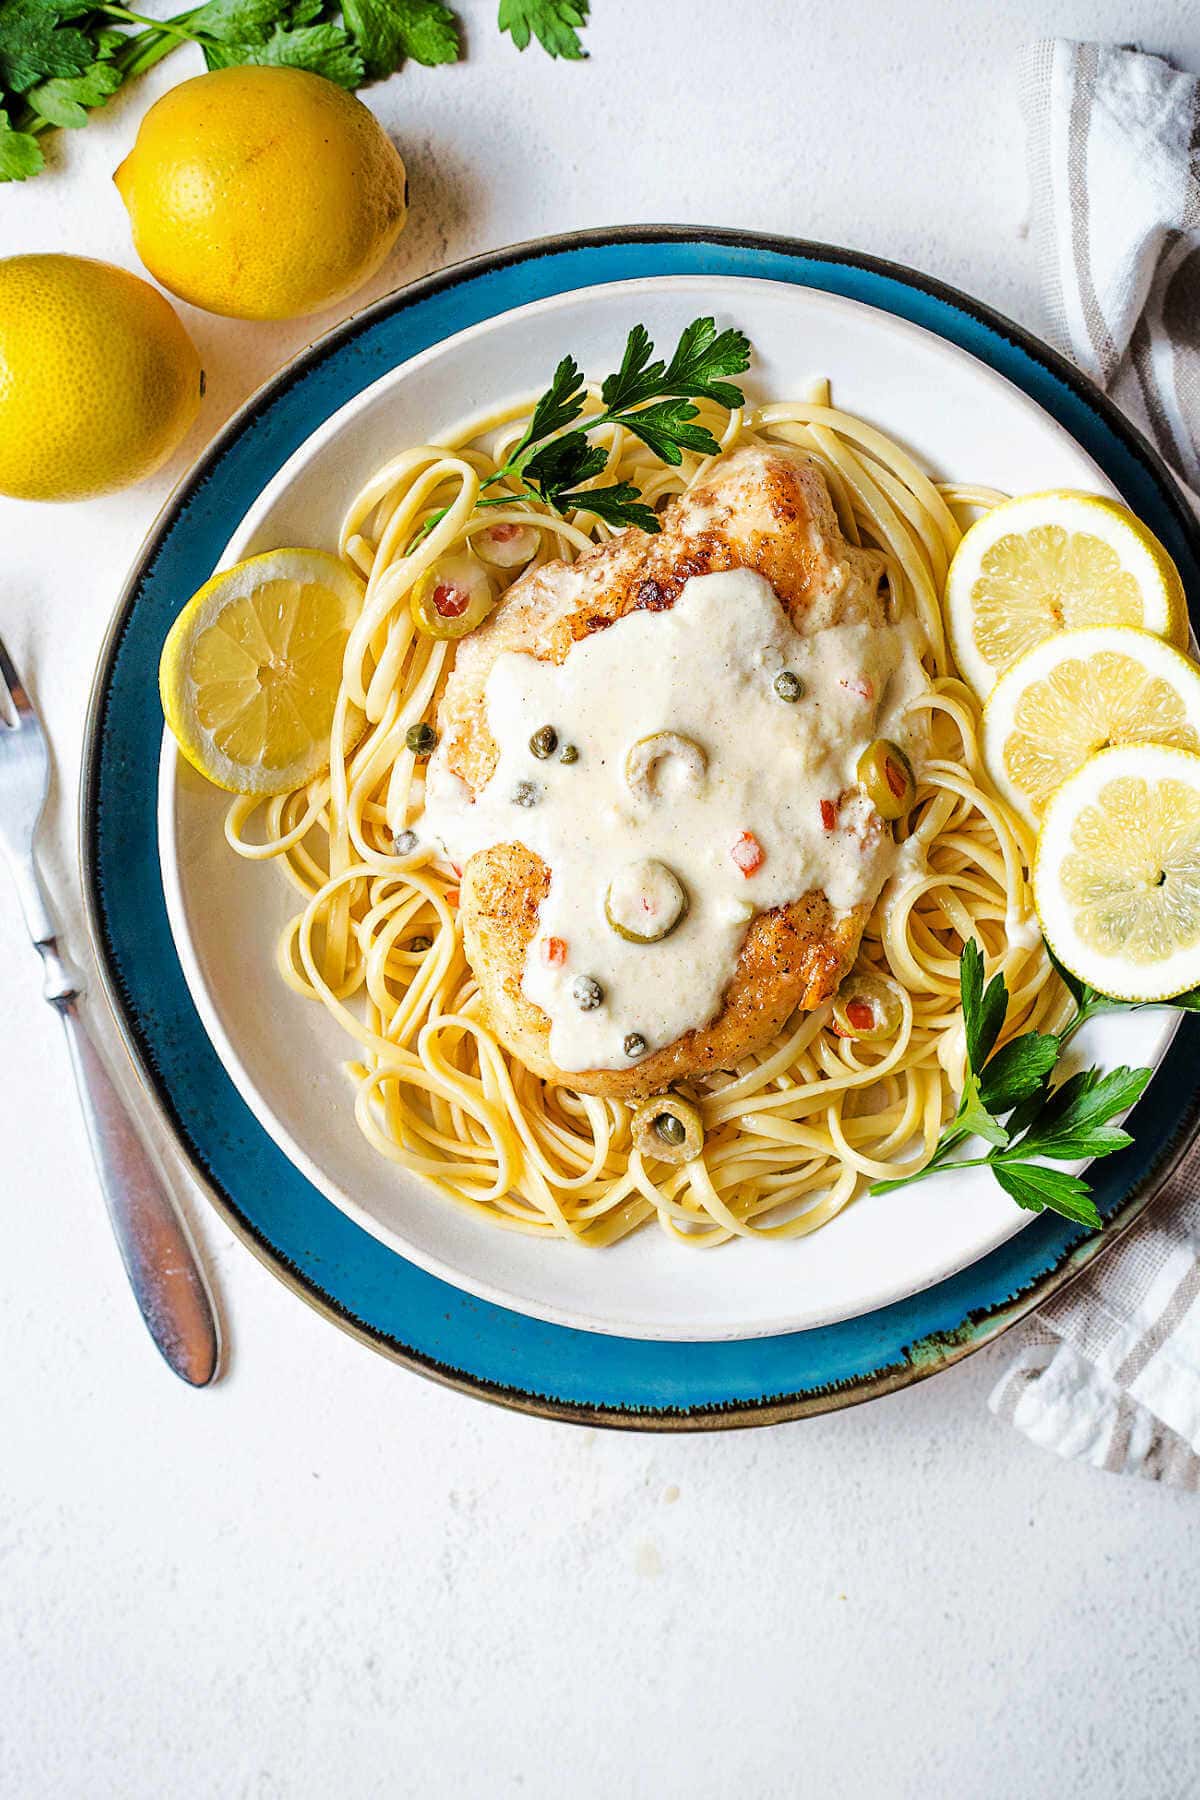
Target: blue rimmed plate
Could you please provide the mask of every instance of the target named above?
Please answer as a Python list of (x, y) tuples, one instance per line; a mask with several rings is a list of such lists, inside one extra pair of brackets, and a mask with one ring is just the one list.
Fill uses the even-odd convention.
[[(1154, 454), (1067, 365), (979, 307), (916, 276), (840, 252), (735, 234), (650, 228), (546, 242), (470, 263), (396, 294), (320, 341), (264, 389), (223, 433), (167, 506), (131, 577), (103, 655), (90, 718), (83, 793), (84, 857), (95, 936), (110, 994), (135, 1055), (219, 1207), (280, 1274), (320, 1308), (392, 1355), (472, 1390), (528, 1409), (617, 1423), (666, 1425), (752, 1422), (848, 1403), (938, 1368), (993, 1335), (1057, 1285), (1098, 1247), (1060, 1222), (1040, 1220), (966, 1269), (912, 1297), (838, 1324), (736, 1341), (662, 1342), (612, 1335), (621, 1318), (596, 1321), (611, 1335), (535, 1320), (481, 1297), (495, 1282), (469, 1296), (428, 1271), (447, 1262), (427, 1255), (421, 1268), (340, 1209), (263, 1128), (263, 1108), (231, 1081), (198, 1017), (171, 937), (157, 862), (155, 806), (156, 670), (161, 641), (178, 605), (212, 570), (239, 519), (312, 435), (399, 365), (518, 306), (613, 283), (685, 279), (694, 293), (735, 280), (789, 285), (796, 306), (815, 291), (874, 307), (884, 333), (919, 326), (947, 347), (947, 359), (997, 373), (1031, 399), (1083, 467), (1097, 467), (1169, 544), (1194, 594), (1198, 575), (1193, 527)], [(1186, 1021), (1136, 1118), (1137, 1145), (1101, 1170), (1101, 1207), (1123, 1221), (1135, 1215), (1184, 1140), (1197, 1108), (1194, 1021)], [(492, 393), (528, 386), (504, 361)], [(555, 339), (543, 358), (580, 346)], [(989, 479), (977, 466), (954, 472)]]

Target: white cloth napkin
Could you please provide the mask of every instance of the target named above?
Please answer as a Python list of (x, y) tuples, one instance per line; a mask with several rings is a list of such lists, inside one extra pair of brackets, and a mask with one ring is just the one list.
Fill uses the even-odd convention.
[[(1022, 105), (1028, 132), (1034, 229), (1053, 342), (1117, 400), (1190, 487), (1200, 487), (1200, 80), (1136, 50), (1060, 40), (1039, 41), (1026, 51), (1022, 69)], [(991, 1410), (1058, 1455), (1196, 1490), (1200, 1485), (1200, 1151), (1194, 1146), (1139, 1222), (1020, 1331), (1017, 1357), (991, 1396)]]

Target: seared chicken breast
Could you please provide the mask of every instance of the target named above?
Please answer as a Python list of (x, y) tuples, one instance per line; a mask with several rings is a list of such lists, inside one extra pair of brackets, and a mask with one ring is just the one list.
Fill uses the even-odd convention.
[[(667, 506), (658, 536), (630, 530), (572, 564), (553, 562), (518, 579), (482, 628), (462, 641), (438, 711), (439, 759), (476, 794), (488, 782), (498, 754), (488, 726), (484, 689), (496, 658), (507, 650), (562, 664), (574, 643), (636, 611), (669, 609), (692, 577), (746, 568), (767, 579), (796, 629), (806, 634), (843, 623), (883, 623), (880, 556), (845, 542), (819, 467), (799, 452), (750, 446), (720, 459), (703, 482)], [(588, 1093), (633, 1098), (659, 1091), (675, 1081), (729, 1067), (772, 1040), (795, 1010), (816, 1007), (833, 993), (856, 957), (870, 902), (839, 916), (819, 889), (752, 918), (717, 1015), (629, 1068), (564, 1073), (549, 1056), (549, 1019), (521, 990), (525, 960), (551, 876), (545, 862), (518, 840), (477, 852), (466, 864), (460, 887), (466, 953), (482, 990), (492, 1026), (505, 1046), (535, 1074)]]

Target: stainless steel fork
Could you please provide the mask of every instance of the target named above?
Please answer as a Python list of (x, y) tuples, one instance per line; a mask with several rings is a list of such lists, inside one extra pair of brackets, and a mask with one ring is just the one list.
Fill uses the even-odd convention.
[(42, 727), (6, 649), (0, 639), (0, 848), (10, 865), (26, 923), (44, 966), (44, 995), (62, 1019), (97, 1172), (125, 1267), (147, 1327), (168, 1364), (182, 1379), (198, 1387), (212, 1382), (220, 1364), (219, 1335), (213, 1306), (185, 1225), (151, 1149), (140, 1135), (87, 1032), (79, 1007), (83, 978), (59, 946), (57, 929), (35, 861), (34, 842), (48, 787), (49, 759)]

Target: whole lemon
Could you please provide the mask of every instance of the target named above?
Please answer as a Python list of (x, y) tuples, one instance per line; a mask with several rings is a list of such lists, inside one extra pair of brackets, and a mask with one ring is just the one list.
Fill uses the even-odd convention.
[(128, 485), (152, 473), (172, 454), (195, 419), (204, 381), (197, 351), (168, 301), (142, 278), (101, 261), (64, 254), (24, 254), (0, 260), (0, 492), (14, 497), (50, 501), (80, 499)]
[(114, 177), (131, 219), (135, 246), (146, 267), (172, 292), (208, 311), (241, 318), (289, 318), (320, 311), (354, 292), (378, 270), (403, 226), (408, 206), (404, 162), (372, 114), (357, 98), (322, 77), (292, 68), (248, 66), (217, 70), (189, 80), (166, 93), (147, 111), (131, 152)]

